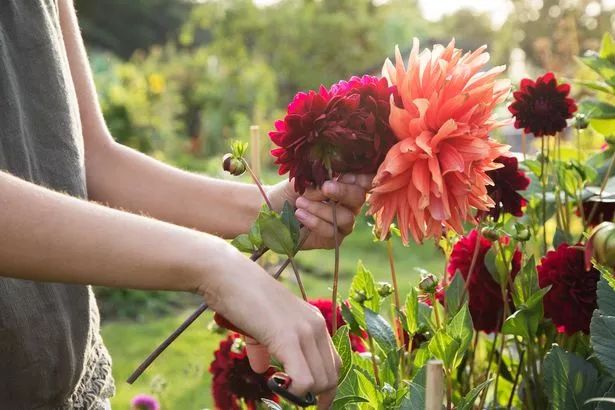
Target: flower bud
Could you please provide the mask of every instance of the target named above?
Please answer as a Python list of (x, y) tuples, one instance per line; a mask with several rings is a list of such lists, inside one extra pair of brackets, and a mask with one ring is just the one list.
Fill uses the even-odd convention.
[(580, 130), (581, 129), (586, 129), (589, 125), (589, 119), (586, 114), (582, 113), (577, 113), (573, 118), (572, 123), (573, 127)]
[(527, 242), (531, 237), (531, 233), (528, 228), (525, 225), (521, 224), (515, 224), (515, 232), (514, 239), (519, 242)]
[(377, 291), (381, 298), (382, 297), (387, 297), (393, 293), (393, 288), (391, 284), (387, 282), (379, 282), (378, 285)]
[(492, 241), (497, 241), (499, 238), (499, 233), (495, 229), (488, 227), (484, 227), (481, 231), (481, 235), (488, 240), (494, 242)]
[(612, 268), (615, 267), (615, 224), (610, 222), (602, 222), (593, 229), (587, 241), (585, 253), (585, 261), (587, 270), (591, 269), (591, 258), (594, 257), (598, 263), (608, 266)]
[(223, 169), (231, 174), (231, 175), (238, 176), (242, 175), (246, 170), (245, 165), (242, 160), (235, 157), (232, 154), (228, 153), (223, 156)]
[(362, 291), (359, 290), (355, 291), (352, 297), (354, 301), (355, 301), (360, 304), (362, 304), (368, 299), (366, 294)]
[(437, 281), (436, 277), (432, 274), (428, 273), (423, 275), (422, 276), (418, 286), (420, 290), (426, 293), (434, 294), (436, 292), (437, 288)]
[(382, 235), (382, 233), (378, 225), (379, 224), (374, 223), (372, 230), (372, 233), (376, 241), (380, 241), (382, 240), (386, 241), (391, 238), (391, 233), (390, 228), (383, 240)]
[(245, 342), (242, 338), (238, 337), (236, 338), (235, 338), (231, 347), (231, 352), (235, 353), (236, 354), (241, 354), (245, 346)]

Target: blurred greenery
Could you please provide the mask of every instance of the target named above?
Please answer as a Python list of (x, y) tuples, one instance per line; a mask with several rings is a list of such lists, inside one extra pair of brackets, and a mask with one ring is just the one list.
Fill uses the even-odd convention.
[[(396, 43), (407, 56), (413, 37), (419, 37), (424, 47), (456, 38), (458, 47), (468, 49), (489, 44), (493, 64), (508, 64), (512, 52), (521, 50), (526, 57), (521, 76), (550, 70), (588, 80), (596, 79), (589, 69), (579, 72), (573, 59), (588, 50), (597, 50), (602, 32), (613, 30), (614, 13), (592, 0), (512, 0), (513, 10), (501, 27), (495, 27), (489, 14), (461, 8), (444, 14), (439, 22), (426, 21), (417, 0), (281, 0), (267, 6), (257, 6), (250, 0), (109, 0), (102, 2), (75, 0), (104, 116), (114, 139), (177, 167), (224, 179), (219, 160), (233, 138), (249, 142), (251, 124), (261, 126), (263, 179), (269, 184), (279, 180), (268, 152), (270, 144), (266, 135), (296, 92), (331, 84), (352, 75), (379, 74), (385, 57), (391, 57)], [(99, 303), (106, 320), (103, 332), (114, 360), (114, 370), (118, 383), (118, 394), (113, 403), (115, 408), (126, 408), (133, 394), (153, 391), (164, 399), (163, 408), (197, 409), (211, 406), (207, 369), (219, 337), (206, 332), (204, 318), (182, 335), (134, 387), (123, 382), (134, 368), (186, 315), (185, 309), (197, 302), (193, 296), (169, 293), (98, 289)], [(341, 250), (341, 287), (344, 295), (358, 259), (362, 259), (379, 281), (389, 279), (389, 266), (385, 245), (373, 243), (367, 222), (360, 216), (355, 232), (345, 240)], [(441, 275), (444, 266), (441, 254), (430, 244), (403, 248), (396, 237), (394, 250), (402, 294), (417, 280), (417, 266)], [(302, 252), (298, 257), (309, 296), (328, 297), (334, 256), (330, 250)], [(582, 96), (586, 90), (576, 86), (575, 95)], [(290, 278), (289, 288), (298, 290)], [(596, 144), (588, 138), (583, 145)]]

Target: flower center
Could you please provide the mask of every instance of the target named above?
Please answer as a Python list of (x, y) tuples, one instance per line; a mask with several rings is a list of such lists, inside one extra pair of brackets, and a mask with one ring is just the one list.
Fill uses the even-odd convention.
[(551, 105), (549, 100), (545, 99), (537, 99), (534, 105), (534, 110), (536, 114), (542, 115), (546, 115), (550, 113), (551, 109)]

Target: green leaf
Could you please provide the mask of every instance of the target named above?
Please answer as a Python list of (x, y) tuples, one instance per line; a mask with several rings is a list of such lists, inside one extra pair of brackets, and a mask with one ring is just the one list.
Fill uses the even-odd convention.
[(339, 410), (346, 409), (347, 409), (349, 405), (353, 404), (362, 403), (366, 403), (369, 401), (368, 400), (362, 397), (358, 396), (344, 396), (334, 401), (332, 409), (334, 410), (341, 409)]
[(473, 332), (473, 325), (467, 302), (463, 306), (446, 327), (447, 334), (453, 338), (458, 344), (458, 348), (455, 355), (454, 363), (454, 367), (460, 366), (459, 365), (468, 348), (472, 338)]
[(426, 394), (426, 390), (425, 386), (418, 384), (414, 382), (408, 382), (409, 390), (404, 403), (408, 406), (403, 408), (404, 410), (421, 409), (425, 409)]
[(359, 390), (361, 393), (360, 397), (366, 398), (370, 404), (377, 408), (382, 399), (381, 394), (378, 390), (376, 385), (374, 381), (369, 379), (364, 373), (358, 370), (355, 370), (357, 377)]
[(545, 295), (549, 292), (552, 287), (552, 285), (550, 285), (544, 288), (541, 288), (530, 296), (523, 305), (528, 309), (532, 309), (540, 303), (542, 303), (542, 301)]
[(460, 350), (460, 344), (452, 337), (442, 330), (440, 330), (431, 339), (428, 346), (430, 353), (436, 358), (442, 361), (445, 368), (448, 369), (452, 369), (454, 365), (456, 353)]
[(570, 234), (570, 233), (559, 228), (556, 228), (553, 239), (553, 247), (556, 248), (560, 246), (558, 245), (565, 244), (571, 244), (574, 240)]
[(578, 59), (584, 64), (600, 75), (605, 82), (612, 86), (615, 86), (615, 65), (608, 60), (597, 55), (594, 55)]
[[(607, 279), (603, 276), (598, 283), (597, 292), (597, 297), (598, 307), (602, 314), (610, 316), (615, 316), (615, 289), (612, 288), (607, 281)], [(612, 277), (611, 273), (607, 274)]]
[(256, 249), (261, 248), (263, 245), (263, 241), (260, 232), (259, 224), (257, 223), (253, 223), (249, 232), (248, 233), (248, 237), (249, 239)]
[(298, 244), (300, 236), (300, 226), (293, 209), (289, 202), (285, 201), (282, 209), (281, 218), (283, 224), (289, 228), (292, 238), (295, 244), (295, 249)]
[(395, 335), (393, 330), (387, 321), (375, 312), (368, 308), (364, 309), (366, 325), (368, 333), (378, 344), (385, 352), (388, 352), (396, 350), (397, 346)]
[(579, 111), (585, 113), (592, 119), (607, 120), (611, 120), (615, 119), (615, 105), (602, 101), (595, 99), (584, 99), (579, 105)]
[(604, 59), (613, 59), (615, 56), (615, 41), (610, 33), (605, 32), (603, 36), (599, 53), (599, 56)]
[(536, 160), (529, 159), (522, 162), (522, 164), (526, 166), (529, 170), (530, 171), (539, 178), (540, 178), (541, 174), (541, 164), (540, 162)]
[(577, 80), (573, 80), (574, 83), (580, 86), (589, 88), (598, 91), (606, 93), (613, 93), (614, 89), (613, 87), (606, 83), (602, 81), (589, 81)]
[(529, 309), (524, 306), (517, 310), (506, 319), (502, 327), (502, 333), (506, 335), (514, 335), (522, 337), (527, 340), (530, 340), (537, 333), (539, 325), (543, 318), (544, 313), (542, 304), (538, 304), (531, 309)]
[(504, 245), (500, 244), (504, 247), (504, 253), (506, 257), (506, 262), (500, 253), (496, 251), (496, 246), (491, 246), (485, 256), (484, 263), (493, 278), (498, 284), (503, 285), (507, 281), (510, 270), (510, 263), (512, 260), (512, 254), (509, 255), (508, 248)]
[(419, 330), (419, 306), (418, 295), (415, 289), (413, 287), (408, 295), (407, 295), (405, 304), (406, 310), (406, 330), (411, 337)]
[(513, 283), (513, 290), (512, 295), (514, 304), (519, 307), (525, 304), (529, 297), (535, 293), (540, 289), (537, 276), (535, 257), (532, 255), (524, 267), (516, 276)]
[(436, 328), (432, 324), (431, 319), (433, 311), (432, 307), (423, 302), (419, 301), (418, 305), (419, 317), (419, 328), (428, 328), (433, 330)]
[(239, 251), (243, 252), (250, 253), (258, 249), (254, 246), (249, 237), (248, 234), (241, 234), (231, 241), (231, 245), (238, 249)]
[(261, 401), (267, 409), (272, 410), (283, 410), (283, 408), (277, 403), (271, 400), (264, 398), (260, 398)]
[(282, 221), (280, 216), (274, 212), (262, 211), (257, 220), (263, 241), (264, 244), (274, 252), (281, 254), (290, 256), (294, 255), (297, 244), (293, 240), (290, 230)]
[(595, 356), (599, 359), (603, 367), (613, 376), (615, 376), (615, 316), (603, 315), (600, 310), (595, 310), (592, 319), (590, 327), (591, 343), (593, 347)]
[(553, 410), (563, 410), (582, 409), (586, 401), (600, 395), (598, 391), (598, 372), (591, 364), (580, 357), (574, 354), (566, 352), (555, 343), (550, 352), (545, 356), (544, 363), (544, 372), (545, 392), (551, 403)]
[(425, 344), (418, 349), (416, 350), (413, 365), (414, 368), (422, 368), (427, 362), (430, 358), (431, 356), (427, 344)]
[(383, 383), (387, 383), (392, 386), (396, 389), (399, 385), (400, 375), (400, 370), (399, 363), (401, 356), (404, 353), (393, 349), (392, 351), (386, 352), (384, 359), (385, 365), (381, 369), (381, 380)]
[(473, 388), (460, 402), (456, 408), (456, 410), (472, 410), (474, 406), (474, 403), (481, 393), (489, 386), (493, 379), (490, 379), (485, 381), (479, 385)]
[(358, 336), (362, 336), (362, 333), (360, 327), (354, 314), (347, 305), (346, 303), (340, 303), (341, 310), (341, 314), (346, 323), (350, 327), (350, 331), (354, 334)]
[(458, 269), (446, 289), (445, 297), (447, 308), (447, 312), (450, 317), (454, 316), (458, 311), (460, 307), (462, 298), (464, 291), (465, 286), (465, 282), (462, 275)]
[(332, 340), (337, 352), (342, 360), (342, 368), (340, 372), (340, 376), (339, 381), (342, 382), (345, 378), (352, 366), (352, 358), (353, 358), (351, 345), (349, 337), (349, 328), (346, 324), (337, 330)]
[(366, 296), (366, 300), (363, 305), (375, 312), (379, 312), (381, 304), (380, 297), (377, 292), (376, 284), (372, 274), (363, 264), (361, 260), (358, 261), (356, 276), (353, 279), (351, 286), (351, 293), (361, 292)]

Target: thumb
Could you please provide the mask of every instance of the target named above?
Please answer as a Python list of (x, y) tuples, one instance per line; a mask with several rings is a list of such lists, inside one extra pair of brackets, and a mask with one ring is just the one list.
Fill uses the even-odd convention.
[(270, 356), (268, 351), (266, 347), (262, 345), (252, 338), (246, 337), (246, 346), (247, 354), (249, 361), (250, 365), (255, 372), (260, 374), (265, 372), (269, 369), (270, 365)]

